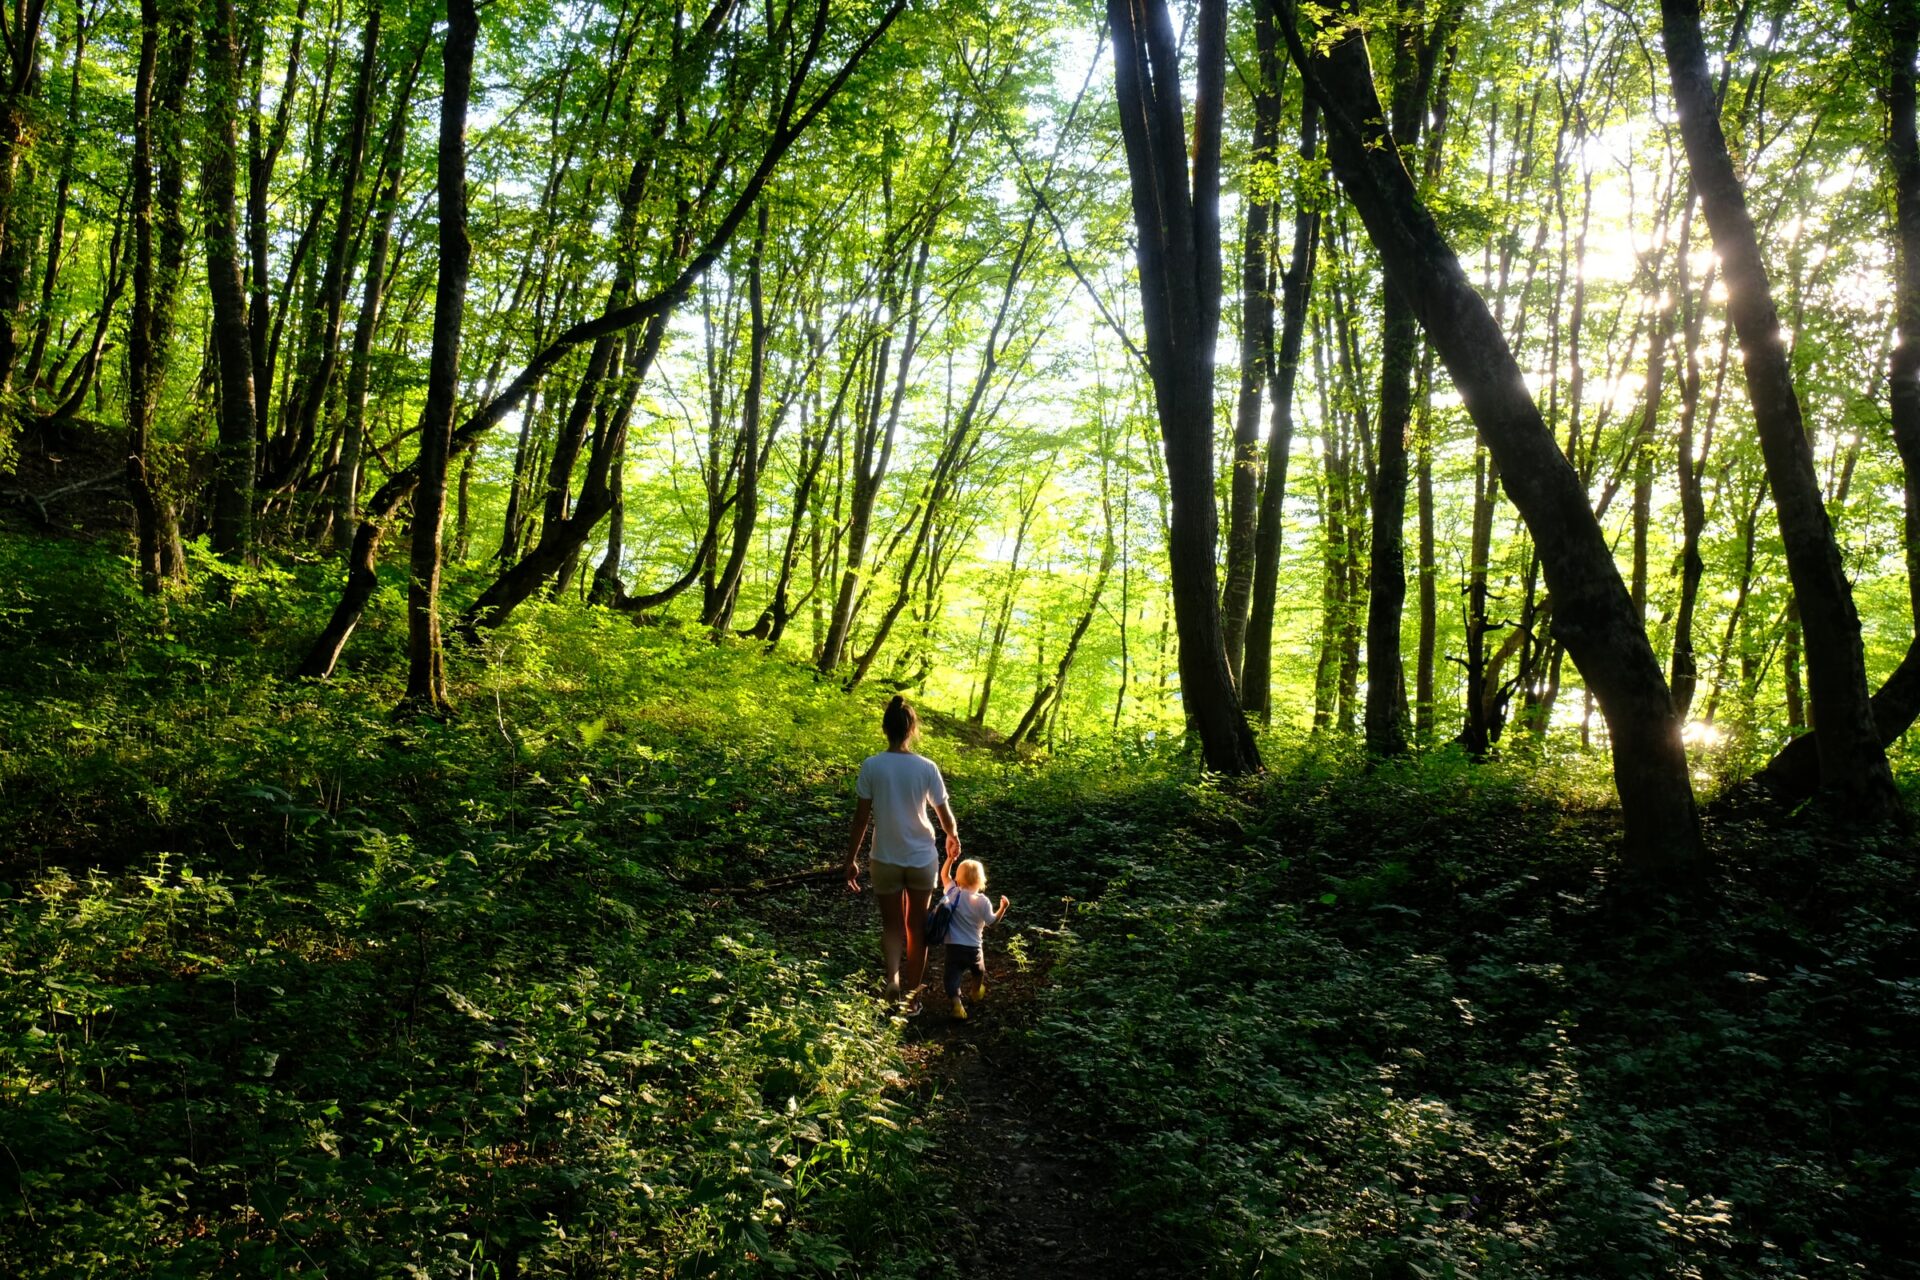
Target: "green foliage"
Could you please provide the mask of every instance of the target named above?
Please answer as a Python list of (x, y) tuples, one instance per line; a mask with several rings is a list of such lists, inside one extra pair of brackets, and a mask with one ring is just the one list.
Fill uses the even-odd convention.
[(1061, 1068), (1066, 1126), (1099, 1146), (1113, 1164), (1116, 1211), (1183, 1272), (1245, 1277), (1912, 1275), (1900, 1237), (1912, 1213), (1920, 1115), (1898, 1084), (1920, 1067), (1906, 964), (1915, 874), (1896, 846), (1838, 848), (1809, 836), (1730, 823), (1715, 840), (1726, 871), (1713, 898), (1684, 909), (1610, 880), (1607, 820), (1554, 797), (1596, 790), (1599, 779), (1527, 778), (1442, 757), (1367, 775), (1308, 753), (1278, 776), (1239, 790), (1160, 782), (1086, 806), (1043, 838), (1064, 862), (1045, 872), (1073, 902), (1035, 1049)]
[(8, 650), (24, 655), (4, 675), (5, 815), (15, 831), (0, 899), (0, 1057), (7, 1086), (0, 1127), (14, 1182), (0, 1216), (0, 1257), (8, 1274), (647, 1274), (911, 1272), (927, 1194), (913, 1157), (925, 1139), (900, 1097), (897, 1026), (867, 993), (866, 947), (833, 946), (837, 934), (871, 930), (865, 911), (806, 894), (735, 900), (702, 890), (830, 861), (843, 837), (846, 777), (874, 734), (860, 706), (758, 656), (567, 609), (542, 609), (500, 637), (483, 665), (454, 658), (464, 714), (447, 724), (390, 722), (398, 672), (367, 671), (336, 688), (281, 681), (298, 630), (324, 602), (284, 579), (236, 582), (223, 599), (139, 600), (119, 563), (70, 545), (6, 540)]

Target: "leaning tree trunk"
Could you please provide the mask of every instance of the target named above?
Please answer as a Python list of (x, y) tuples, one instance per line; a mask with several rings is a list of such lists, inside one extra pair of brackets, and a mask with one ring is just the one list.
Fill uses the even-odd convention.
[(1260, 758), (1228, 668), (1216, 585), (1215, 552), (1218, 530), (1213, 451), (1213, 374), (1222, 285), (1219, 230), (1220, 141), (1225, 80), (1226, 0), (1200, 0), (1196, 29), (1196, 92), (1190, 173), (1178, 51), (1166, 0), (1108, 0), (1107, 11), (1114, 39), (1116, 86), (1131, 187), (1149, 364), (1166, 457), (1172, 513), (1169, 534), (1169, 573), (1178, 635), (1182, 697), (1208, 768), (1228, 774), (1258, 771)]
[(1690, 168), (1724, 273), (1729, 314), (1741, 343), (1746, 379), (1793, 589), (1803, 619), (1808, 681), (1822, 727), (1816, 738), (1822, 789), (1831, 796), (1836, 813), (1869, 822), (1898, 812), (1899, 802), (1868, 695), (1859, 618), (1820, 489), (1770, 285), (1742, 187), (1729, 155), (1701, 34), (1699, 0), (1661, 0), (1665, 51)]
[(465, 130), (472, 85), (472, 69), (478, 26), (474, 0), (448, 0), (437, 170), (439, 266), (425, 407), (422, 412), (419, 481), (413, 504), (411, 574), (408, 596), (409, 674), (406, 702), (421, 710), (440, 711), (447, 707), (438, 607), (447, 475), (456, 404), (460, 348), (471, 248), (467, 227)]
[[(1883, 93), (1889, 114), (1887, 153), (1895, 194), (1894, 316), (1898, 337), (1889, 360), (1890, 429), (1903, 466), (1905, 551), (1914, 636), (1903, 659), (1871, 701), (1874, 729), (1882, 746), (1893, 746), (1920, 715), (1920, 134), (1914, 66), (1920, 43), (1920, 11), (1906, 0), (1886, 0), (1884, 37), (1887, 80)], [(1820, 729), (1793, 738), (1763, 769), (1757, 779), (1783, 802), (1797, 803), (1813, 795), (1827, 775), (1823, 750), (1832, 720), (1816, 692)]]
[(215, 359), (219, 380), (218, 443), (214, 482), (212, 545), (216, 552), (230, 559), (242, 558), (250, 552), (256, 442), (254, 366), (248, 332), (235, 197), (237, 140), (235, 114), (239, 93), (233, 0), (210, 0), (206, 33), (206, 126), (201, 187)]
[(1629, 860), (1644, 870), (1666, 873), (1696, 873), (1704, 857), (1687, 764), (1665, 679), (1578, 477), (1549, 433), (1498, 323), (1472, 285), (1417, 193), (1382, 119), (1362, 32), (1348, 28), (1321, 53), (1309, 54), (1292, 24), (1283, 24), (1294, 57), (1326, 116), (1334, 169), (1365, 223), (1392, 283), (1409, 302), (1448, 369), (1532, 534), (1555, 602), (1556, 629), (1593, 691), (1608, 722)]

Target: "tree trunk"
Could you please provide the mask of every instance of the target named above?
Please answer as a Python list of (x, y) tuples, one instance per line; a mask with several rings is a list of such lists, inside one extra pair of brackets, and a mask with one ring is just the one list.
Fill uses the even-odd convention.
[(1435, 727), (1435, 663), (1437, 643), (1437, 570), (1435, 536), (1435, 511), (1432, 467), (1431, 406), (1433, 351), (1430, 343), (1425, 346), (1419, 377), (1419, 403), (1416, 430), (1416, 479), (1418, 536), (1418, 630), (1416, 648), (1415, 700), (1413, 710), (1415, 742), (1423, 747), (1432, 745)]
[(703, 621), (719, 636), (731, 626), (747, 554), (759, 512), (759, 474), (761, 451), (761, 427), (768, 340), (762, 281), (762, 264), (768, 229), (767, 206), (763, 203), (759, 208), (757, 234), (748, 259), (749, 311), (749, 373), (743, 396), (739, 469), (730, 552), (716, 583), (715, 598)]
[(144, 593), (158, 595), (164, 581), (183, 574), (184, 558), (173, 507), (150, 475), (149, 438), (160, 378), (163, 374), (171, 297), (170, 281), (156, 281), (154, 242), (153, 99), (161, 31), (157, 0), (141, 0), (140, 41), (133, 108), (134, 141), (131, 214), (135, 230), (134, 299), (128, 334), (129, 428), (127, 479), (136, 521), (136, 564)]
[[(1406, 587), (1404, 541), (1409, 436), (1413, 414), (1412, 386), (1419, 329), (1411, 306), (1387, 280), (1382, 286), (1382, 343), (1377, 458), (1372, 490), (1367, 625), (1367, 696), (1364, 736), (1369, 753), (1385, 757), (1406, 753), (1408, 712), (1401, 642)], [(1397, 146), (1409, 156), (1418, 141), (1438, 52), (1446, 37), (1450, 14), (1436, 14), (1430, 30), (1423, 33), (1421, 0), (1400, 0), (1396, 31), (1390, 128)]]
[(29, 202), (18, 198), (19, 179), (31, 149), (39, 67), (41, 62), (40, 29), (45, 10), (42, 0), (19, 0), (4, 30), (6, 65), (0, 71), (5, 83), (0, 83), (0, 395), (10, 389), (17, 348), (13, 325), (25, 274), (28, 249), (23, 212)]
[(1699, 547), (1706, 522), (1702, 479), (1712, 430), (1699, 439), (1696, 433), (1702, 383), (1698, 352), (1714, 274), (1710, 269), (1702, 288), (1695, 294), (1689, 275), (1691, 201), (1683, 222), (1679, 258), (1679, 286), (1676, 302), (1687, 310), (1682, 321), (1683, 349), (1680, 373), (1682, 402), (1677, 441), (1676, 474), (1682, 510), (1681, 593), (1675, 616), (1670, 678), (1677, 717), (1684, 721), (1689, 717), (1698, 681), (1698, 668), (1693, 637), (1700, 584), (1705, 570)]
[(1687, 765), (1665, 680), (1581, 484), (1544, 423), (1503, 334), (1417, 195), (1392, 139), (1382, 127), (1363, 34), (1351, 28), (1338, 35), (1324, 54), (1309, 55), (1289, 23), (1283, 24), (1294, 58), (1327, 117), (1333, 167), (1365, 222), (1394, 287), (1409, 301), (1457, 386), (1535, 540), (1555, 606), (1556, 633), (1573, 655), (1608, 720), (1629, 859), (1642, 870), (1695, 873), (1704, 858)]
[(1887, 149), (1895, 193), (1895, 323), (1898, 337), (1889, 359), (1890, 411), (1892, 434), (1904, 471), (1904, 541), (1910, 603), (1916, 629), (1920, 629), (1920, 132), (1916, 126), (1915, 46), (1920, 45), (1920, 10), (1905, 0), (1887, 0), (1885, 10), (1888, 41), (1886, 102), (1890, 122)]
[(1196, 95), (1189, 174), (1178, 50), (1165, 0), (1108, 0), (1107, 11), (1114, 40), (1117, 96), (1130, 177), (1148, 356), (1166, 457), (1172, 513), (1168, 551), (1183, 700), (1208, 768), (1228, 774), (1258, 771), (1261, 759), (1238, 699), (1224, 648), (1215, 571), (1218, 522), (1213, 473), (1213, 375), (1221, 293), (1219, 218), (1220, 137), (1225, 78), (1226, 0), (1200, 0), (1196, 28)]
[[(248, 183), (245, 232), (251, 280), (247, 319), (252, 367), (256, 378), (254, 412), (255, 429), (263, 441), (267, 430), (274, 365), (274, 318), (270, 288), (269, 242), (270, 238), (269, 205), (272, 176), (288, 135), (299, 76), (309, 0), (298, 0), (286, 60), (286, 71), (268, 133), (263, 137), (260, 131), (260, 67), (256, 65), (252, 109), (249, 113)], [(296, 263), (309, 238), (303, 235), (295, 251)], [(264, 62), (264, 28), (258, 52)], [(230, 7), (231, 0), (215, 0), (223, 7)]]
[[(1887, 78), (1883, 93), (1889, 114), (1887, 153), (1895, 194), (1894, 318), (1898, 337), (1889, 359), (1890, 429), (1903, 466), (1905, 547), (1911, 613), (1915, 634), (1903, 659), (1870, 702), (1875, 729), (1882, 746), (1892, 747), (1920, 715), (1920, 132), (1916, 120), (1915, 58), (1920, 46), (1920, 10), (1902, 0), (1886, 0), (1884, 33), (1887, 43), (1883, 63)], [(1799, 803), (1814, 794), (1826, 773), (1820, 741), (1826, 737), (1827, 711), (1815, 699), (1823, 728), (1793, 738), (1763, 769), (1757, 779), (1784, 803)]]
[(381, 162), (384, 184), (371, 212), (370, 248), (348, 370), (339, 462), (333, 490), (334, 510), (333, 531), (337, 544), (350, 549), (355, 541), (370, 381), (373, 340), (381, 318), (392, 232), (398, 204), (406, 130), (412, 94), (427, 46), (423, 41), (401, 83), (387, 127)]
[[(1293, 398), (1319, 236), (1320, 216), (1317, 195), (1303, 180), (1296, 194), (1291, 258), (1282, 280), (1282, 320), (1279, 344), (1267, 372), (1271, 404), (1256, 534), (1250, 618), (1241, 673), (1242, 703), (1265, 724), (1271, 721), (1272, 650), (1286, 486), (1294, 431)], [(1315, 108), (1303, 94), (1299, 154), (1305, 168), (1310, 168), (1317, 149)], [(1264, 2), (1256, 11), (1256, 21), (1265, 20), (1271, 40), (1272, 16)]]
[(844, 686), (851, 691), (866, 676), (909, 598), (918, 561), (926, 547), (942, 507), (972, 455), (979, 430), (987, 413), (986, 396), (1009, 342), (1016, 294), (1035, 239), (1040, 209), (1036, 203), (1026, 219), (1022, 238), (1011, 259), (994, 319), (984, 338), (980, 362), (967, 400), (958, 412), (936, 459), (919, 525), (900, 574), (899, 587), (892, 603), (883, 614), (867, 647), (857, 660)]
[(1817, 738), (1822, 790), (1831, 795), (1836, 813), (1850, 820), (1874, 821), (1897, 813), (1899, 802), (1867, 692), (1859, 618), (1820, 492), (1801, 410), (1757, 238), (1723, 133), (1701, 33), (1698, 0), (1661, 0), (1665, 53), (1691, 171), (1724, 273), (1730, 318), (1740, 339), (1748, 389), (1793, 588), (1803, 617), (1809, 690), (1822, 726)]
[[(1260, 418), (1262, 391), (1272, 359), (1273, 315), (1270, 231), (1274, 214), (1274, 202), (1250, 183), (1241, 259), (1242, 312), (1239, 379), (1229, 487), (1229, 511), (1225, 574), (1220, 606), (1228, 667), (1237, 686), (1245, 689), (1243, 658), (1256, 570), (1260, 467)], [(1250, 166), (1272, 164), (1278, 143), (1281, 68), (1270, 0), (1259, 0), (1254, 13), (1257, 53)], [(1243, 697), (1243, 705), (1258, 712), (1260, 704)]]
[(898, 299), (890, 306), (888, 323), (873, 360), (871, 384), (856, 422), (844, 565), (837, 597), (816, 664), (823, 673), (839, 667), (852, 625), (856, 597), (860, 589), (874, 502), (889, 465), (904, 399), (910, 365), (920, 343), (921, 300), (933, 229), (929, 219), (915, 252), (906, 299), (906, 324), (890, 401), (885, 390), (891, 350), (891, 328), (898, 320)]
[(346, 138), (334, 158), (332, 172), (338, 183), (336, 215), (315, 305), (310, 306), (298, 382), (289, 399), (278, 458), (274, 459), (266, 487), (277, 489), (293, 481), (312, 455), (320, 413), (338, 364), (340, 331), (348, 279), (349, 258), (358, 214), (357, 192), (366, 152), (372, 107), (373, 73), (378, 58), (381, 6), (369, 4), (360, 63), (350, 105)]
[(446, 483), (458, 388), (459, 359), (471, 249), (467, 228), (466, 157), (465, 135), (478, 21), (473, 0), (448, 0), (437, 168), (439, 258), (433, 331), (425, 405), (422, 412), (418, 486), (414, 492), (410, 583), (408, 592), (409, 674), (405, 703), (420, 711), (442, 713), (448, 706), (438, 614), (438, 596), (442, 566), (441, 535), (446, 502)]
[(1039, 478), (1028, 500), (1022, 504), (1014, 542), (1009, 560), (1001, 603), (989, 646), (977, 704), (973, 707), (969, 719), (974, 725), (984, 725), (989, 711), (994, 684), (1009, 628), (1020, 577), (1020, 558), (1034, 517), (1051, 476), (1052, 466), (1051, 461)]
[[(33, 328), (33, 338), (19, 378), (25, 391), (32, 393), (53, 327), (55, 294), (63, 263), (64, 233), (80, 131), (79, 106), (82, 90), (82, 72), (91, 25), (85, 8), (73, 10), (74, 29), (59, 171), (55, 186), (54, 205), (39, 293), (38, 315)], [(142, 109), (151, 114), (152, 68), (148, 68), (148, 101)], [(149, 184), (148, 208), (151, 208), (151, 168), (146, 179)], [(137, 506), (143, 499), (136, 495), (136, 521), (140, 518)], [(143, 39), (146, 24), (143, 14)]]
[(219, 380), (218, 439), (213, 498), (212, 543), (215, 552), (231, 560), (243, 559), (251, 550), (253, 487), (256, 455), (255, 374), (247, 324), (236, 205), (237, 145), (235, 110), (239, 97), (233, 0), (210, 0), (206, 14), (206, 127), (201, 187), (212, 315), (213, 345)]

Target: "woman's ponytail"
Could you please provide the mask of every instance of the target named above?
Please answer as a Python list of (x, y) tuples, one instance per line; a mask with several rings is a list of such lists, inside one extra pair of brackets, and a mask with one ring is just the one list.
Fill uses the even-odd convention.
[(897, 747), (907, 744), (918, 734), (918, 716), (901, 695), (896, 694), (889, 702), (883, 714), (882, 728), (890, 743)]

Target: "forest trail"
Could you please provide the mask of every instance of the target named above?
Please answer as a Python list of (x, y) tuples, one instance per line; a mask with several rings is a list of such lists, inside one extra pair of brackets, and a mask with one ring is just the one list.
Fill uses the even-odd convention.
[[(1018, 922), (1047, 914), (1045, 900), (1015, 874), (993, 883), (1014, 896), (1013, 925), (988, 931), (988, 993), (963, 1022), (949, 1015), (937, 947), (927, 966), (928, 995), (923, 1011), (903, 1024), (903, 1050), (911, 1069), (904, 1086), (925, 1121), (930, 1144), (924, 1158), (952, 1189), (947, 1238), (934, 1247), (960, 1274), (997, 1280), (1042, 1276), (1055, 1280), (1154, 1274), (1129, 1255), (1127, 1230), (1110, 1209), (1106, 1172), (1082, 1136), (1056, 1125), (1056, 1081), (1024, 1039), (1039, 1019), (1043, 994), (1051, 984), (1050, 959), (1029, 933), (1017, 958), (1007, 943), (1024, 932)], [(831, 900), (857, 953), (878, 952), (878, 921), (870, 890), (853, 897), (836, 885), (815, 891)]]
[(950, 1017), (935, 970), (934, 995), (924, 1012), (909, 1025), (909, 1052), (923, 1083), (935, 1145), (930, 1156), (956, 1190), (955, 1225), (948, 1257), (966, 1275), (990, 1277), (1103, 1277), (1115, 1274), (1119, 1237), (1108, 1210), (1104, 1171), (1054, 1120), (1054, 1086), (1023, 1039), (1039, 1015), (1040, 994), (1049, 982), (1049, 964), (1041, 957), (1019, 968), (997, 937), (989, 945), (988, 994), (963, 1022)]

